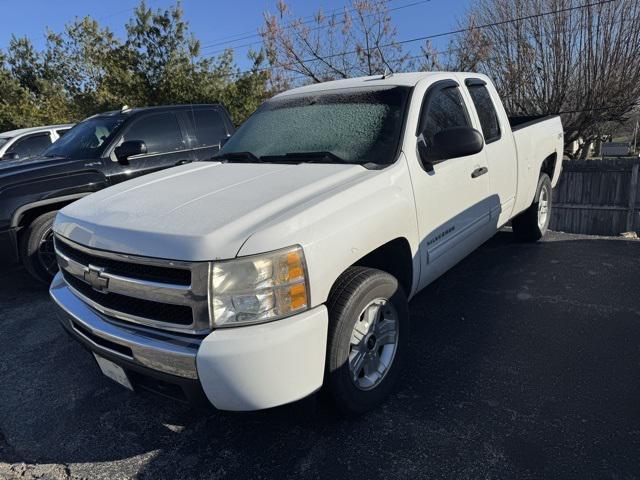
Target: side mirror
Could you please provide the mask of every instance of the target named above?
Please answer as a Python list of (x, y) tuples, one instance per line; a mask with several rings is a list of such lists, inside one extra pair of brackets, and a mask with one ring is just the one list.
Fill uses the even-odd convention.
[(144, 141), (138, 140), (124, 141), (120, 146), (116, 147), (114, 151), (116, 158), (121, 162), (126, 162), (129, 158), (133, 156), (147, 153), (147, 147)]
[(481, 152), (484, 146), (484, 140), (482, 134), (477, 130), (470, 127), (453, 127), (441, 131), (434, 135), (431, 147), (427, 146), (424, 140), (427, 132), (423, 132), (418, 142), (418, 151), (422, 162), (427, 168), (448, 159), (472, 155)]

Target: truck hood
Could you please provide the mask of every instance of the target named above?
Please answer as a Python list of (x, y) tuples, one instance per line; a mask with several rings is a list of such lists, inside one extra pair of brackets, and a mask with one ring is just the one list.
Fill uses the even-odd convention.
[(253, 164), (201, 162), (174, 168), (135, 179), (103, 190), (82, 199), (59, 211), (54, 228), (56, 233), (88, 247), (129, 254), (188, 261), (205, 261), (235, 257), (245, 241), (263, 226), (286, 214), (288, 210), (312, 202), (327, 192), (363, 178), (374, 173), (358, 165), (314, 164), (285, 165), (281, 164)]

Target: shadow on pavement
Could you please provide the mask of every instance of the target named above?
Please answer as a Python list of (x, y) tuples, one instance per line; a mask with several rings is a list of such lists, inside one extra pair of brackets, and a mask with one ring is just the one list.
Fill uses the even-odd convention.
[(355, 420), (338, 419), (324, 401), (309, 401), (264, 412), (242, 414), (192, 410), (148, 394), (130, 394), (101, 376), (87, 352), (65, 336), (55, 319), (44, 290), (31, 286), (25, 274), (14, 268), (0, 272), (0, 334), (4, 344), (0, 352), (0, 429), (10, 447), (0, 446), (0, 461), (67, 464), (72, 474), (106, 478), (119, 476), (244, 478), (417, 477), (626, 477), (636, 474), (640, 440), (640, 387), (637, 374), (640, 363), (640, 242), (551, 234), (546, 241), (531, 245), (512, 243), (511, 234), (502, 232), (411, 301), (412, 332), (404, 379), (396, 394), (382, 407)]

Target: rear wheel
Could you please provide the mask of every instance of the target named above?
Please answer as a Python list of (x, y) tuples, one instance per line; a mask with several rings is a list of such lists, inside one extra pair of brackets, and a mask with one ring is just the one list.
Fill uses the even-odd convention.
[(52, 211), (44, 214), (34, 219), (26, 229), (22, 236), (20, 243), (20, 254), (23, 265), (29, 274), (37, 280), (45, 284), (49, 284), (58, 270), (53, 242), (53, 224), (57, 211)]
[(512, 220), (513, 231), (516, 237), (520, 241), (535, 242), (544, 236), (548, 229), (551, 217), (552, 199), (552, 189), (550, 177), (543, 172), (540, 176), (533, 202), (530, 207)]
[(407, 298), (395, 278), (386, 272), (370, 268), (350, 267), (338, 280), (332, 290), (328, 304), (330, 319), (326, 376), (326, 388), (336, 407), (345, 414), (360, 414), (380, 404), (391, 393), (401, 373), (401, 366), (408, 338), (408, 311)]

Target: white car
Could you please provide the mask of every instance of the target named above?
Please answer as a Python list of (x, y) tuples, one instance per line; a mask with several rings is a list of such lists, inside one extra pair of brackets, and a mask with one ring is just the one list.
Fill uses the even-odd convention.
[(73, 124), (64, 124), (20, 129), (6, 132), (0, 133), (0, 160), (21, 160), (37, 156), (62, 136), (74, 126)]
[(559, 116), (508, 118), (490, 79), (477, 73), (405, 73), (344, 80), (302, 87), (280, 94), (265, 103), (244, 123), (214, 159), (159, 172), (100, 191), (61, 209), (53, 227), (60, 271), (49, 289), (65, 329), (93, 353), (102, 372), (129, 388), (147, 388), (182, 399), (203, 399), (223, 410), (262, 410), (304, 398), (324, 386), (341, 411), (357, 414), (376, 406), (390, 393), (400, 374), (409, 336), (408, 300), (497, 232), (510, 219), (517, 238), (533, 242), (544, 235), (549, 224), (552, 187), (559, 181), (564, 134)]

